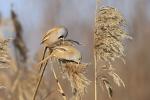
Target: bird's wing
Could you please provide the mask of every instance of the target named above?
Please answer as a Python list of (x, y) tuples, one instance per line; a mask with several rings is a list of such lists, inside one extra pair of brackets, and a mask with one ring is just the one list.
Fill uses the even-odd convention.
[(44, 34), (41, 44), (45, 42), (49, 37), (50, 34), (54, 32), (58, 33), (57, 32), (58, 28), (55, 28), (51, 29), (47, 32)]
[(66, 51), (66, 49), (62, 47), (58, 47), (60, 46), (54, 48), (55, 50)]

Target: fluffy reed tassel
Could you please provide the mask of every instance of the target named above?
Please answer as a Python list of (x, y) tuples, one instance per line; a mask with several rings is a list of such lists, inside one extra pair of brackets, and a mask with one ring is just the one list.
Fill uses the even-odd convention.
[(78, 64), (73, 62), (69, 62), (64, 64), (63, 65), (63, 70), (64, 74), (69, 81), (70, 81), (71, 85), (74, 95), (73, 99), (76, 100), (82, 100), (82, 96), (85, 94), (87, 86), (90, 84), (90, 81), (83, 75), (87, 66), (87, 64)]
[[(0, 68), (8, 68), (8, 66), (10, 63), (10, 56), (9, 56), (7, 51), (8, 45), (8, 40), (4, 40), (3, 37), (0, 37)], [(8, 78), (5, 74), (4, 76), (2, 72), (1, 71), (0, 78), (0, 89), (3, 88), (5, 88), (5, 86), (9, 86), (11, 85), (6, 85), (8, 82)]]
[(101, 60), (110, 62), (115, 60), (115, 58), (119, 58), (124, 56), (124, 52), (123, 43), (122, 44), (123, 39), (128, 38), (129, 38), (128, 33), (124, 31), (122, 26), (124, 21), (123, 17), (115, 8), (109, 7), (104, 7), (106, 8), (98, 9), (96, 14), (95, 33), (95, 46), (97, 58)]
[(111, 77), (115, 83), (119, 86), (121, 86), (121, 84), (125, 87), (124, 83), (123, 82), (120, 77), (116, 74), (111, 66), (111, 62), (118, 58), (122, 59), (124, 61), (123, 56), (124, 58), (124, 53), (123, 40), (126, 38), (130, 38), (123, 28), (124, 20), (123, 16), (114, 8), (110, 7), (103, 7), (105, 8), (97, 9), (96, 13), (95, 26), (95, 33), (94, 35), (95, 39), (95, 43), (96, 63), (101, 60), (102, 61), (104, 61), (104, 63), (109, 65), (110, 66), (104, 65), (106, 66), (101, 68), (99, 67), (96, 68), (100, 70), (99, 71), (97, 75), (97, 79), (99, 79), (101, 84), (101, 85), (105, 86), (110, 98), (112, 97), (113, 91), (110, 82), (109, 77)]
[(0, 40), (0, 68), (8, 68), (6, 66), (10, 64), (11, 59), (9, 54), (8, 53), (8, 41), (10, 40), (6, 40), (1, 37)]

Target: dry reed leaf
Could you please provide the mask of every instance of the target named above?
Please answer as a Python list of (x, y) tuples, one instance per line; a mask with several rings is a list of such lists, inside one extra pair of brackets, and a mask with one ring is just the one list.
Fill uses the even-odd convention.
[(104, 78), (102, 78), (103, 83), (106, 88), (107, 92), (108, 93), (110, 98), (114, 95), (113, 94), (112, 88), (108, 80)]
[(15, 38), (13, 42), (16, 49), (19, 51), (21, 59), (23, 62), (26, 62), (27, 58), (27, 51), (28, 51), (25, 43), (23, 39), (23, 35), (22, 37), (23, 33), (22, 35), (23, 31), (22, 26), (19, 20), (18, 21), (18, 17), (14, 10), (11, 10), (11, 16), (13, 24), (15, 31), (16, 35), (15, 33)]

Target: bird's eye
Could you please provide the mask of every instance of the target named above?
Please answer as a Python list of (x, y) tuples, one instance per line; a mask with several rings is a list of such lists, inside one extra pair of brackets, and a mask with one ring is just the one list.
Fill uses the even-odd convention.
[(63, 39), (65, 37), (63, 35), (58, 38), (59, 39)]

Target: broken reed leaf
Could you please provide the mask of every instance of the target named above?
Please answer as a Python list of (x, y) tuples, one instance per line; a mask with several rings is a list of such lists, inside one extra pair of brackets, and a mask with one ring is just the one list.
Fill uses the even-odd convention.
[[(25, 43), (23, 39), (22, 33), (23, 33), (22, 25), (21, 24), (17, 17), (18, 17), (14, 10), (11, 10), (11, 19), (12, 17), (13, 24), (15, 31), (16, 35), (15, 33), (15, 38), (13, 42), (16, 49), (19, 51), (20, 55), (22, 62), (26, 62), (27, 58), (27, 51), (28, 51)], [(18, 59), (16, 60), (20, 60), (20, 58)]]
[(104, 86), (105, 86), (110, 98), (112, 98), (113, 94), (113, 91), (111, 85), (108, 80), (103, 78), (103, 82)]
[(62, 69), (65, 76), (70, 81), (73, 92), (75, 97), (73, 97), (77, 99), (75, 100), (80, 100), (82, 97), (86, 92), (87, 87), (90, 83), (90, 81), (85, 77), (84, 73), (87, 66), (87, 64), (78, 64), (73, 62), (70, 62), (62, 64)]
[(98, 80), (100, 85), (103, 90), (106, 90), (109, 97), (111, 99), (113, 95), (113, 90), (111, 84), (106, 76), (101, 76), (101, 78), (100, 76)]

